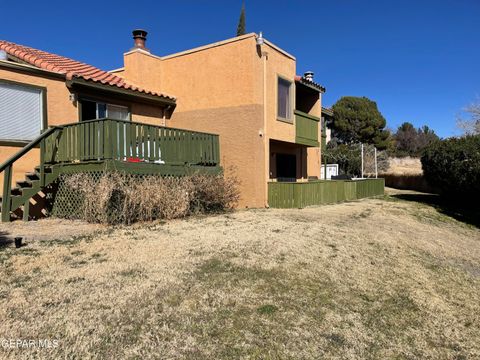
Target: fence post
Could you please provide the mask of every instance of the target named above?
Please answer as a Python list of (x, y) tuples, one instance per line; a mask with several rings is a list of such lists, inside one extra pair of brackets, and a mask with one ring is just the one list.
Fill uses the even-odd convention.
[(364, 147), (362, 142), (361, 144), (361, 176), (362, 180), (364, 176)]
[(24, 204), (23, 211), (23, 221), (28, 221), (29, 219), (30, 200), (30, 198), (29, 197), (25, 202)]
[(10, 165), (5, 168), (4, 173), (3, 195), (2, 202), (2, 211), (1, 218), (2, 222), (9, 222), (10, 220), (11, 202), (11, 189), (12, 169), (12, 165)]
[(46, 145), (45, 143), (46, 139), (42, 139), (40, 143), (40, 186), (43, 187), (45, 186), (45, 175), (44, 177), (45, 171), (45, 159)]

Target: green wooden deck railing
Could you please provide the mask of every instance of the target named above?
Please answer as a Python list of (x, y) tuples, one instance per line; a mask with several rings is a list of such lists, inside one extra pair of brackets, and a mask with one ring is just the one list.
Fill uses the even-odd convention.
[(308, 146), (319, 147), (318, 129), (320, 118), (305, 113), (298, 110), (293, 111), (295, 115), (296, 129), (296, 143)]
[(220, 166), (219, 135), (173, 128), (157, 126), (127, 121), (108, 119), (99, 119), (90, 121), (73, 123), (60, 126), (51, 127), (19, 151), (0, 166), (0, 174), (4, 172), (4, 179), (2, 203), (2, 221), (8, 221), (12, 205), (12, 195), (11, 197), (13, 165), (33, 148), (40, 147), (39, 172), (39, 181), (37, 186), (42, 187), (46, 185), (47, 175), (45, 171), (46, 167), (59, 164), (78, 164), (113, 160), (129, 162), (144, 162), (154, 164), (214, 167)]
[(322, 180), (307, 182), (268, 182), (268, 196), (269, 206), (275, 208), (302, 208), (306, 206), (336, 203), (340, 202), (381, 195), (384, 193), (384, 179), (362, 179), (358, 180)]
[(189, 165), (218, 165), (220, 161), (218, 135), (173, 128), (163, 127), (128, 121), (105, 119), (63, 125), (57, 136), (51, 136), (47, 141), (45, 158), (47, 163), (81, 162), (95, 160), (129, 160), (133, 159), (160, 164)]

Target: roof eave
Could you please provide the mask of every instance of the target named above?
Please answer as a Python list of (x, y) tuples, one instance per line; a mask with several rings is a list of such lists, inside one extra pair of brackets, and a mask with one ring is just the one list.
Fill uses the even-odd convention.
[(41, 76), (60, 79), (65, 80), (65, 74), (60, 73), (42, 69), (31, 65), (4, 60), (0, 60), (0, 67), (6, 68), (10, 70), (28, 73)]
[(313, 84), (311, 84), (305, 81), (299, 80), (295, 80), (297, 84), (300, 84), (316, 91), (322, 93), (322, 94), (326, 92), (326, 88), (320, 85), (318, 87)]
[(81, 78), (74, 77), (70, 80), (66, 80), (66, 84), (68, 88), (81, 90), (84, 89), (105, 92), (109, 94), (113, 94), (129, 98), (136, 101), (158, 105), (169, 106), (175, 107), (176, 103), (175, 99), (172, 99), (161, 96), (143, 93), (133, 90), (118, 87), (86, 80)]
[(333, 117), (333, 109), (324, 107), (323, 106), (321, 110), (322, 114), (332, 117)]

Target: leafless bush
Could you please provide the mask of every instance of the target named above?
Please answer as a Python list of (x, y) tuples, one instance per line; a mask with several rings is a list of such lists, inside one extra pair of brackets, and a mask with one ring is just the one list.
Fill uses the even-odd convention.
[(222, 211), (226, 209), (232, 209), (238, 203), (239, 197), (239, 193), (238, 189), (239, 183), (238, 179), (234, 176), (229, 177), (225, 177), (221, 175), (211, 176), (207, 176), (199, 174), (196, 174), (190, 177), (190, 181), (192, 186), (192, 192), (190, 202), (190, 213), (202, 213)]
[(468, 119), (460, 118), (462, 117), (457, 118), (457, 127), (461, 129), (464, 135), (480, 135), (480, 97), (473, 103), (464, 109), (465, 112), (469, 114), (470, 118)]
[(82, 195), (83, 201), (80, 218), (89, 222), (110, 223), (122, 223), (129, 224), (139, 221), (150, 221), (156, 219), (170, 219), (183, 217), (193, 214), (224, 211), (235, 207), (239, 198), (238, 181), (235, 176), (225, 177), (221, 174), (217, 175), (196, 174), (182, 177), (171, 177), (147, 176), (141, 178), (137, 176), (118, 172), (106, 172), (96, 181), (91, 174), (85, 173), (69, 175), (64, 180), (66, 186), (73, 191), (78, 191)]
[(384, 150), (375, 152), (375, 146), (368, 144), (364, 144), (364, 175), (370, 176), (375, 174), (375, 155), (377, 159), (377, 172), (383, 172), (387, 170), (389, 165), (387, 152)]

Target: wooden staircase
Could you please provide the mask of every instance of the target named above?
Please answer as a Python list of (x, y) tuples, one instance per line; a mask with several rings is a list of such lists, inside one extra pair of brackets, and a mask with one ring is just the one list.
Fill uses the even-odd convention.
[[(107, 166), (137, 174), (154, 173), (168, 176), (185, 174), (192, 169), (207, 171), (215, 171), (220, 170), (219, 136), (214, 134), (151, 125), (129, 121), (110, 119), (94, 120), (67, 124), (48, 128), (40, 135), (0, 165), (0, 174), (3, 174), (4, 184), (2, 191), (1, 221), (6, 222), (20, 218), (27, 220), (39, 218), (43, 214), (37, 211), (45, 201), (45, 191), (52, 189), (51, 184), (63, 173), (71, 173), (89, 171), (104, 171)], [(12, 186), (13, 167), (29, 152), (34, 149), (39, 149), (39, 165), (33, 172), (25, 173), (25, 179)]]
[[(4, 181), (1, 202), (1, 218), (2, 222), (8, 222), (14, 219), (21, 218), (25, 220), (29, 220), (32, 213), (30, 205), (33, 198), (33, 205), (41, 204), (39, 197), (43, 197), (40, 193), (46, 186), (55, 180), (51, 166), (46, 164), (45, 155), (46, 140), (53, 135), (57, 135), (60, 129), (57, 127), (52, 127), (47, 130), (38, 137), (24, 147), (4, 163), (0, 165), (0, 173), (4, 173)], [(25, 174), (25, 179), (17, 182), (13, 188), (11, 187), (13, 168), (14, 163), (38, 145), (40, 148), (40, 166), (36, 167), (34, 171)]]
[(11, 188), (10, 193), (7, 197), (10, 202), (9, 210), (10, 216), (9, 220), (3, 213), (4, 206), (3, 201), (4, 196), (0, 197), (0, 215), (4, 221), (23, 219), (24, 221), (33, 220), (46, 216), (45, 203), (46, 199), (45, 198), (46, 194), (45, 190), (46, 186), (53, 182), (57, 178), (52, 172), (51, 167), (47, 166), (44, 167), (45, 185), (41, 186), (41, 167), (37, 166), (33, 172), (29, 172), (25, 174), (25, 179), (21, 181), (17, 181), (15, 186)]

